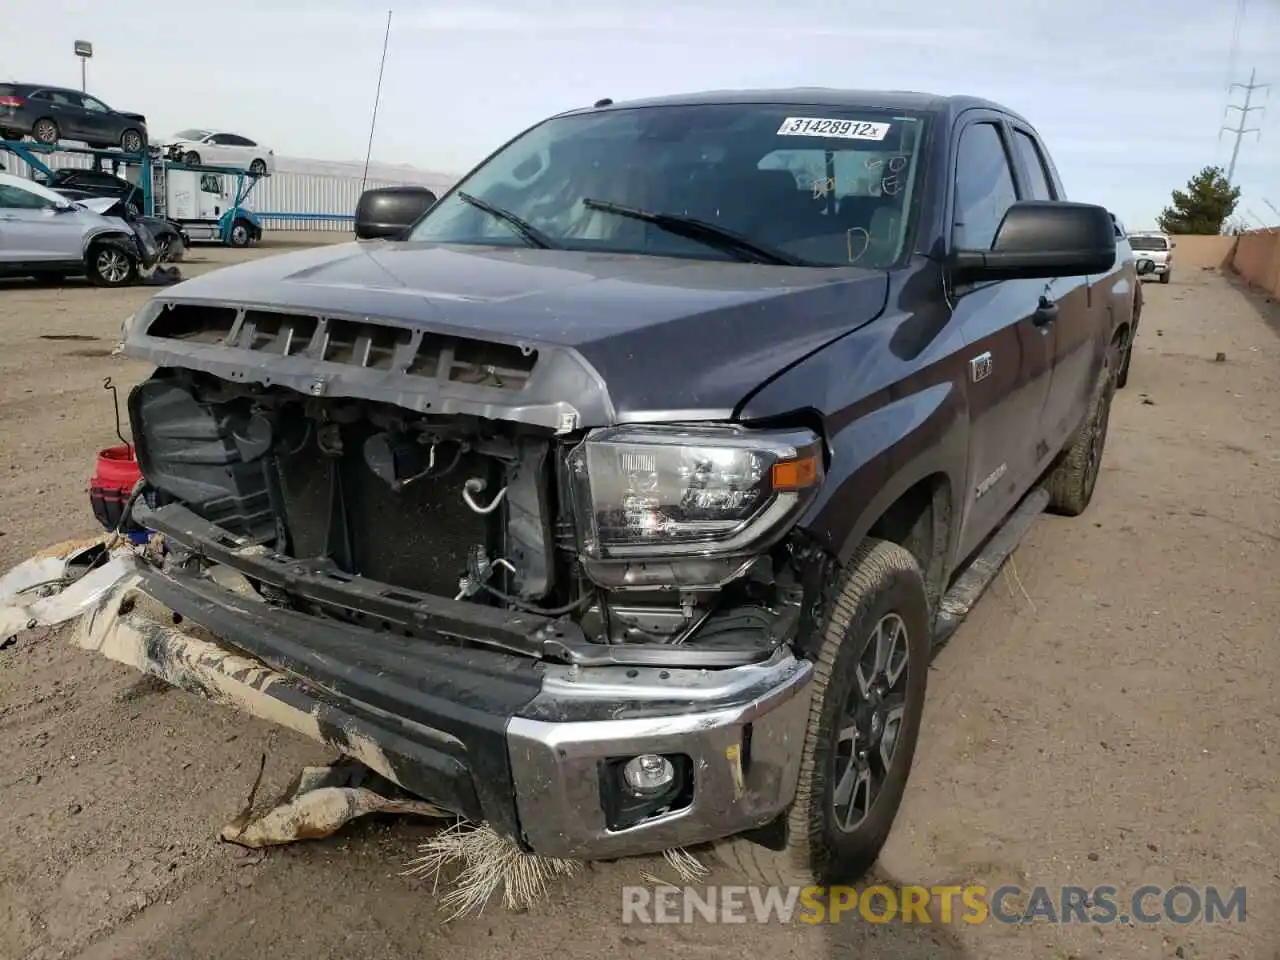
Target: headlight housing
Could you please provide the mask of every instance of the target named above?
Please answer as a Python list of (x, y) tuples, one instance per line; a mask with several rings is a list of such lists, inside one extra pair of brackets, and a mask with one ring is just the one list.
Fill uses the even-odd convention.
[[(821, 440), (809, 430), (770, 431), (725, 424), (690, 426), (621, 426), (592, 431), (567, 457), (580, 554), (592, 579), (620, 586), (619, 573), (601, 575), (603, 565), (647, 565), (652, 561), (703, 561), (753, 557), (783, 534), (815, 496), (824, 475)], [(694, 581), (708, 580), (709, 572), (692, 575)], [(625, 579), (628, 585), (642, 585), (633, 574)], [(688, 577), (677, 576), (678, 585), (687, 585)]]

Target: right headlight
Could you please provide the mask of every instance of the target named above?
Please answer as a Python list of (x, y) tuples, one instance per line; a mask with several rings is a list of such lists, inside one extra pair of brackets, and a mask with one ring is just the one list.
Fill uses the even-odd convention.
[(568, 456), (580, 554), (590, 569), (601, 564), (636, 564), (741, 558), (756, 555), (784, 533), (816, 495), (824, 475), (821, 441), (809, 430), (770, 431), (725, 424), (690, 426), (622, 426), (592, 431)]

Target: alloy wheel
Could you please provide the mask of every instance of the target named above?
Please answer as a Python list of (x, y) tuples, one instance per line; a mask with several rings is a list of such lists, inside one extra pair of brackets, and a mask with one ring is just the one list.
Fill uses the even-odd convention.
[(905, 714), (909, 667), (909, 638), (906, 624), (898, 614), (890, 613), (880, 620), (870, 634), (856, 667), (853, 687), (840, 717), (835, 756), (835, 786), (832, 797), (836, 827), (847, 833), (856, 830), (868, 816), (892, 767)]
[(98, 255), (96, 262), (96, 268), (100, 276), (112, 285), (121, 283), (128, 277), (130, 266), (127, 256), (118, 250), (110, 249), (104, 249)]

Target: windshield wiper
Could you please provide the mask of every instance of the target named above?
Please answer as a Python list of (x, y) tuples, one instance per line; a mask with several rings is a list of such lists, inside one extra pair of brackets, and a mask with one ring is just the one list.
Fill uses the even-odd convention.
[(759, 243), (736, 232), (689, 216), (648, 211), (608, 201), (584, 198), (582, 202), (586, 207), (652, 223), (662, 229), (703, 243), (751, 262), (777, 265), (808, 266), (808, 262), (777, 248)]
[(515, 214), (511, 212), (460, 190), (456, 195), (469, 204), (512, 226), (530, 245), (544, 249), (557, 249), (557, 244), (539, 230)]

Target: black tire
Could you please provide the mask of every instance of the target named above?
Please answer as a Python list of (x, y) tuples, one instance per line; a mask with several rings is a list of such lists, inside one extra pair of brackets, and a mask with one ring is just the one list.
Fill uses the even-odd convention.
[(1077, 516), (1083, 513), (1091, 501), (1101, 466), (1109, 424), (1110, 413), (1116, 385), (1116, 371), (1119, 355), (1118, 347), (1114, 345), (1107, 352), (1103, 369), (1094, 388), (1084, 422), (1072, 442), (1062, 453), (1046, 479), (1045, 487), (1050, 496), (1048, 511), (1066, 516)]
[(1171, 274), (1167, 271), (1161, 275), (1159, 282), (1162, 284), (1166, 284), (1170, 283)]
[(60, 132), (56, 122), (49, 118), (41, 118), (35, 122), (32, 128), (32, 138), (38, 142), (48, 145), (56, 145), (60, 138)]
[(261, 159), (254, 159), (248, 168), (250, 173), (256, 176), (263, 176), (266, 172), (266, 163)]
[(128, 128), (122, 132), (119, 143), (122, 150), (127, 153), (141, 153), (145, 146), (145, 139), (139, 130), (132, 128)]
[(176, 263), (181, 261), (185, 258), (186, 247), (180, 236), (172, 235), (167, 235), (160, 245), (161, 251), (160, 262)]
[(92, 243), (86, 256), (86, 273), (91, 282), (96, 286), (109, 287), (121, 287), (130, 285), (136, 281), (138, 274), (138, 266), (134, 257), (130, 255), (123, 243), (108, 240)]
[[(850, 883), (864, 876), (877, 859), (893, 825), (907, 783), (919, 735), (932, 642), (928, 599), (921, 569), (911, 553), (887, 541), (868, 539), (858, 548), (843, 577), (815, 654), (810, 711), (795, 799), (786, 817), (786, 848), (774, 851), (738, 836), (716, 846), (720, 859), (754, 883), (790, 885)], [(863, 818), (848, 831), (838, 821), (836, 793), (857, 765), (852, 758), (857, 739), (848, 740), (841, 734), (854, 726), (846, 714), (851, 701), (864, 711), (874, 702), (864, 698), (858, 672), (881, 627), (892, 620), (906, 631), (901, 644), (907, 659), (890, 691), (901, 691), (901, 713), (889, 763), (884, 764), (882, 752), (873, 749), (882, 776), (878, 792), (865, 795)], [(881, 738), (890, 727), (881, 701), (870, 715), (880, 717)], [(849, 810), (857, 798), (857, 779), (851, 788)], [(896, 644), (886, 657), (886, 667), (895, 662)]]
[(189, 165), (199, 165), (201, 159), (199, 154), (194, 151), (189, 151), (183, 155), (182, 162)]
[(233, 247), (240, 248), (247, 247), (251, 242), (253, 238), (253, 231), (252, 226), (247, 220), (241, 219), (236, 219), (233, 223), (228, 240), (228, 244)]
[(1136, 331), (1132, 331), (1129, 336), (1115, 381), (1115, 387), (1117, 390), (1125, 388), (1127, 384), (1132, 357), (1134, 341), (1136, 338)]

